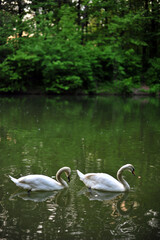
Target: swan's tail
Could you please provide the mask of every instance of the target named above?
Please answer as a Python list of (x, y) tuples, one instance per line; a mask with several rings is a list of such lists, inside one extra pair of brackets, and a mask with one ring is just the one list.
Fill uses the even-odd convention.
[(82, 182), (84, 178), (84, 174), (82, 173), (78, 170), (77, 169), (77, 173), (81, 181), (82, 179)]
[(18, 179), (15, 178), (9, 175), (10, 179), (17, 185), (18, 183)]
[(29, 189), (30, 190), (31, 188), (32, 187), (23, 181), (21, 182), (22, 179), (20, 178), (21, 179), (17, 179), (9, 175), (10, 178), (16, 185), (17, 186), (24, 189)]

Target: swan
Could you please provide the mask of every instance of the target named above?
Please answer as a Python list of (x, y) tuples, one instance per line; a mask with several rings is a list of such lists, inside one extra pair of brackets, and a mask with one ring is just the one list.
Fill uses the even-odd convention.
[(122, 175), (123, 171), (126, 170), (130, 171), (134, 176), (135, 174), (134, 172), (135, 170), (132, 164), (126, 164), (119, 169), (117, 173), (117, 179), (116, 179), (110, 175), (105, 173), (92, 173), (84, 174), (77, 170), (77, 173), (80, 179), (88, 188), (97, 190), (113, 192), (123, 192), (131, 190), (129, 185), (124, 179)]
[(66, 181), (61, 178), (61, 175), (64, 171), (68, 179), (68, 181), (70, 181), (71, 169), (68, 167), (63, 167), (59, 169), (56, 174), (56, 180), (44, 175), (40, 175), (36, 174), (24, 176), (17, 179), (11, 176), (9, 176), (10, 178), (17, 186), (28, 190), (28, 192), (33, 191), (47, 191), (60, 190), (64, 188), (68, 187), (68, 185)]

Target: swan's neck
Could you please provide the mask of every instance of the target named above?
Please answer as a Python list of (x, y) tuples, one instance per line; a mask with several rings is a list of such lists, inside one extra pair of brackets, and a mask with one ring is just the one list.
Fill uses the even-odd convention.
[(123, 178), (122, 174), (125, 169), (125, 167), (124, 169), (123, 167), (119, 169), (117, 173), (117, 180), (118, 178), (119, 182), (121, 182), (121, 183), (124, 187), (126, 191), (130, 190), (130, 187), (126, 180)]
[(67, 172), (67, 170), (64, 166), (64, 168), (59, 169), (56, 175), (56, 179), (59, 183), (65, 187), (68, 187), (68, 185), (66, 181), (61, 178), (61, 174), (64, 172)]

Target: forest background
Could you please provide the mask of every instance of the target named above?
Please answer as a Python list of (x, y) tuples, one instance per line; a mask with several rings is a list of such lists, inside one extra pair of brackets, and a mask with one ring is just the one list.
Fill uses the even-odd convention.
[(51, 0), (0, 0), (0, 93), (39, 93), (68, 94), (74, 93), (81, 94), (107, 93), (122, 94), (132, 93), (136, 89), (142, 86), (147, 86), (150, 88), (142, 88), (150, 93), (156, 94), (160, 92), (160, 33), (159, 29), (160, 23), (160, 0)]

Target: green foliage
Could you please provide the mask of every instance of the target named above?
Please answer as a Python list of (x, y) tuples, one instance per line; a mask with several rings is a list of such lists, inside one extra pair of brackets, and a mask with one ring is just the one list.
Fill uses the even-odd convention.
[[(87, 89), (85, 90), (89, 91), (92, 89), (93, 81), (92, 70), (89, 52), (90, 52), (89, 47), (80, 44), (80, 34), (76, 30), (77, 27), (74, 22), (74, 16), (67, 7), (66, 12), (59, 22), (58, 27), (52, 26), (49, 32), (48, 27), (52, 14), (49, 13), (48, 22), (45, 22), (44, 35), (25, 39), (20, 43), (20, 47), (15, 54), (8, 57), (0, 67), (1, 79), (2, 77), (1, 92), (4, 88), (4, 85), (7, 86), (9, 80), (11, 84), (9, 84), (13, 90), (21, 91), (28, 90), (32, 87), (37, 87), (37, 84), (41, 85), (44, 91), (56, 93), (62, 93), (68, 91)], [(66, 20), (70, 17), (70, 21)], [(5, 71), (7, 67), (9, 71)], [(36, 79), (38, 75), (38, 82)]]
[(0, 71), (1, 79), (0, 90), (3, 91), (3, 89), (14, 92), (25, 91), (35, 85), (32, 83), (30, 81), (32, 75), (33, 78), (33, 74), (35, 77), (36, 66), (38, 63), (39, 58), (35, 55), (29, 55), (25, 52), (21, 50), (17, 50), (16, 54), (10, 56), (1, 64), (0, 65)]
[[(119, 1), (100, 1), (94, 0), (90, 2), (86, 1), (78, 1), (77, 3), (70, 1), (40, 1), (34, 0), (21, 4), (21, 1), (7, 1), (0, 5), (1, 9), (0, 16), (0, 91), (17, 92), (29, 91), (39, 89), (43, 92), (59, 93), (95, 93), (101, 91), (102, 86), (107, 92), (110, 87), (117, 93), (130, 93), (135, 85), (144, 82), (149, 85), (159, 84), (160, 68), (160, 62), (158, 45), (159, 39), (158, 27), (160, 23), (158, 5), (154, 6), (147, 1), (140, 3), (135, 2)], [(32, 18), (24, 19), (26, 10), (31, 14)], [(156, 88), (150, 91), (157, 91)]]
[(8, 37), (14, 34), (14, 27), (16, 23), (16, 17), (12, 15), (9, 13), (5, 12), (1, 10), (0, 13), (0, 45), (5, 45), (6, 42)]
[(150, 89), (150, 93), (152, 94), (156, 94), (154, 95), (159, 94), (160, 94), (160, 84), (153, 84), (155, 85), (151, 85)]
[(8, 56), (13, 54), (14, 50), (12, 46), (8, 44), (4, 44), (6, 45), (0, 45), (0, 63), (2, 63), (6, 58)]
[(132, 89), (134, 85), (133, 84), (132, 78), (130, 77), (131, 78), (127, 78), (120, 81), (114, 81), (114, 86), (116, 94), (117, 93), (127, 94), (131, 94), (132, 93)]
[(146, 73), (146, 76), (145, 74), (147, 84), (152, 85), (153, 83), (157, 84), (158, 83), (159, 85), (160, 81), (160, 58), (152, 58), (154, 59), (150, 59), (149, 63), (149, 67)]
[[(141, 66), (141, 58), (140, 56), (136, 54), (136, 50), (137, 46), (143, 45), (144, 43), (138, 39), (136, 40), (137, 36), (135, 35), (134, 31), (137, 32), (137, 19), (139, 19), (139, 14), (135, 15), (134, 13), (130, 13), (123, 16), (113, 16), (108, 27), (109, 35), (105, 38), (107, 43), (104, 49), (104, 53), (106, 57), (108, 60), (109, 64), (108, 65), (110, 69), (111, 65), (113, 70), (112, 75), (112, 80), (118, 80), (123, 81), (124, 78), (128, 79), (132, 78), (132, 82), (135, 78), (137, 82), (137, 80)], [(131, 30), (130, 29), (132, 25), (132, 36), (127, 33)]]

